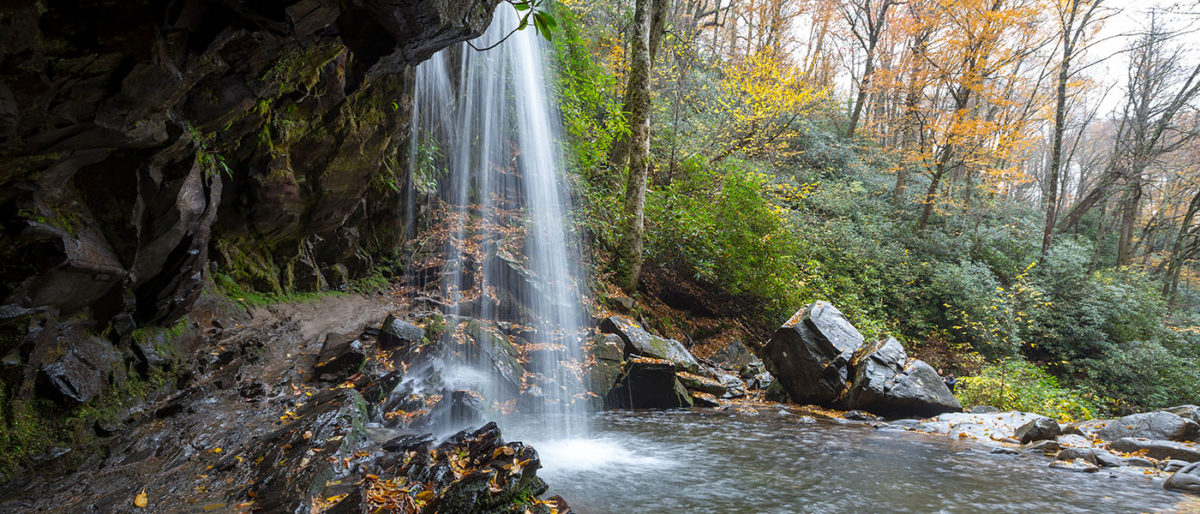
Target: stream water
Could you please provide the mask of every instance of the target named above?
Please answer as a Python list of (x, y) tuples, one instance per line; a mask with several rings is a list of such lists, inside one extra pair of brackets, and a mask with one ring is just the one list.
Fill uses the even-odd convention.
[(590, 438), (533, 441), (545, 466), (539, 473), (551, 486), (550, 494), (561, 494), (580, 513), (695, 512), (1149, 512), (1174, 511), (1188, 496), (1167, 491), (1157, 482), (1134, 473), (1082, 473), (1048, 468), (1049, 459), (1038, 455), (994, 455), (980, 445), (947, 437), (820, 421), (803, 423), (798, 416), (765, 410), (761, 415), (683, 411), (651, 412), (612, 411), (592, 416)]

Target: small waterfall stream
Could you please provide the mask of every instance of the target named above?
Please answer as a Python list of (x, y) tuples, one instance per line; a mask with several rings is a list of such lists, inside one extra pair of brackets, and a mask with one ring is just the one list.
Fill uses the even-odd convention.
[[(570, 202), (562, 185), (557, 123), (552, 116), (551, 97), (544, 70), (545, 41), (531, 29), (515, 31), (521, 16), (509, 4), (501, 4), (488, 31), (472, 43), (483, 52), (464, 45), (442, 51), (416, 68), (409, 193), (437, 191), (443, 212), (443, 264), (437, 277), (450, 328), (442, 335), (446, 345), (459, 348), (444, 372), (460, 386), (480, 392), (489, 404), (489, 417), (502, 419), (511, 414), (537, 417), (547, 436), (579, 435), (587, 407), (580, 374), (580, 336), (585, 325), (576, 262), (579, 247), (566, 222)], [(510, 376), (506, 378), (508, 343), (518, 345), (526, 359), (516, 392)], [(409, 208), (416, 203), (410, 195)]]

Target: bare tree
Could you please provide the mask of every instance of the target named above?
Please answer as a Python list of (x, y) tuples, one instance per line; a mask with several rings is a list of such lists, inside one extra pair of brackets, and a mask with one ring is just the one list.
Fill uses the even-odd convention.
[(846, 139), (853, 139), (865, 103), (868, 96), (874, 71), (877, 47), (886, 26), (888, 10), (898, 2), (894, 0), (853, 0), (840, 4), (839, 10), (847, 23), (854, 38), (865, 53), (862, 76), (858, 83), (858, 92), (852, 107), (846, 132)]

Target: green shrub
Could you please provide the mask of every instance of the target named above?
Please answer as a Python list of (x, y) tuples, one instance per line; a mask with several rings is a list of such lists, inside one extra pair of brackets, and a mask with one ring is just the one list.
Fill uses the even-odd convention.
[(1018, 359), (1005, 359), (998, 363), (985, 366), (979, 375), (959, 378), (956, 388), (955, 395), (964, 406), (989, 405), (1005, 411), (1012, 410), (1041, 414), (1063, 422), (1096, 418), (1105, 413), (1106, 404), (1110, 401), (1093, 394), (1063, 387), (1057, 378), (1031, 363)]

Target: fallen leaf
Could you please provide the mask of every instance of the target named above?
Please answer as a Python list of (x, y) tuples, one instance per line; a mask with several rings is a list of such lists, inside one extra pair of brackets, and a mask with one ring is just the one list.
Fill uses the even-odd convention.
[(147, 507), (148, 503), (148, 498), (145, 492), (145, 487), (141, 492), (137, 494), (134, 500), (134, 505), (139, 508), (143, 508)]

